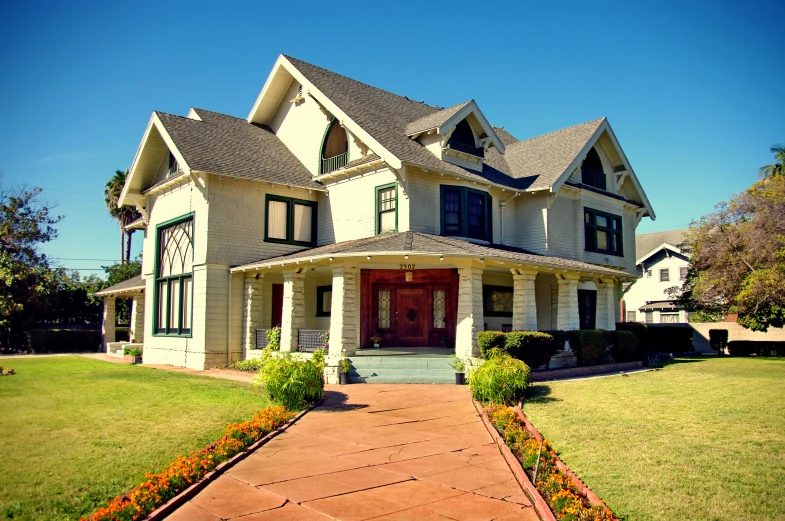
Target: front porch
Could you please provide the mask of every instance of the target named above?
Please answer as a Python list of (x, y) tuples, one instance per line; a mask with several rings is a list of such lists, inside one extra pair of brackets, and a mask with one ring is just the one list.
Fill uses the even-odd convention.
[[(144, 339), (144, 322), (145, 308), (144, 291), (145, 285), (140, 275), (93, 293), (93, 297), (101, 297), (104, 301), (102, 323), (102, 340), (103, 350), (110, 356), (122, 358), (126, 347), (143, 349)], [(127, 299), (131, 301), (129, 335), (128, 341), (117, 341), (116, 335), (117, 319), (117, 299)]]

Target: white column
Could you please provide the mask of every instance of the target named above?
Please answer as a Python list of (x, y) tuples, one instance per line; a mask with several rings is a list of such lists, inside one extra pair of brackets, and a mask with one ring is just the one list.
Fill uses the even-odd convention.
[(133, 296), (132, 304), (130, 330), (130, 338), (132, 342), (139, 343), (144, 343), (144, 325), (145, 307), (144, 294), (140, 293)]
[(578, 301), (578, 275), (565, 274), (563, 275), (557, 275), (558, 287), (558, 306), (556, 326), (557, 330), (576, 330), (580, 328)]
[(515, 330), (524, 330), (537, 331), (537, 314), (535, 288), (536, 272), (532, 272), (516, 269), (512, 269), (514, 283), (512, 329)]
[(459, 284), (455, 351), (458, 358), (479, 357), (479, 351), (476, 334), (484, 329), (482, 282), (483, 268), (465, 267), (467, 268), (459, 268)]
[(280, 348), (283, 351), (296, 351), (298, 348), (298, 330), (305, 327), (304, 273), (290, 272), (283, 274), (284, 282), (283, 307)]
[(115, 342), (115, 327), (116, 323), (115, 308), (116, 300), (114, 296), (103, 297), (104, 299), (102, 330), (103, 346), (105, 352), (107, 352), (107, 344), (111, 342)]
[(263, 274), (256, 273), (247, 275), (244, 281), (243, 304), (243, 348), (246, 350), (253, 349), (257, 349), (256, 336), (256, 330), (262, 326), (262, 300)]
[(359, 300), (360, 271), (355, 267), (333, 266), (332, 294), (330, 324), (329, 353), (330, 358), (340, 357), (344, 350), (348, 356), (354, 355), (359, 347), (359, 333), (360, 323)]
[(604, 280), (595, 280), (597, 291), (597, 306), (596, 329), (615, 330), (615, 313), (616, 307), (614, 295), (615, 293), (615, 285), (613, 279), (606, 279)]

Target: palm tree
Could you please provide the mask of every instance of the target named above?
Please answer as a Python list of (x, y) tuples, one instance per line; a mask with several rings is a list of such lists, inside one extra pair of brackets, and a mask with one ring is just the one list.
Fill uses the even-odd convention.
[(111, 216), (118, 221), (120, 228), (120, 234), (121, 260), (124, 264), (130, 260), (130, 256), (132, 236), (132, 231), (126, 232), (125, 227), (130, 223), (140, 217), (139, 212), (133, 206), (118, 206), (119, 198), (124, 186), (129, 171), (116, 170), (115, 174), (105, 186), (105, 202)]
[(770, 150), (774, 154), (775, 162), (764, 166), (759, 169), (759, 175), (763, 178), (779, 176), (785, 175), (785, 145), (781, 144), (773, 145)]

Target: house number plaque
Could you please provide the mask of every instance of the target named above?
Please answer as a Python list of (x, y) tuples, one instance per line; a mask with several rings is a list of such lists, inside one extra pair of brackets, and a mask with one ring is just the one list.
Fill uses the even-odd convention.
[(399, 269), (404, 270), (411, 270), (415, 269), (415, 264), (406, 264), (403, 263), (399, 264)]

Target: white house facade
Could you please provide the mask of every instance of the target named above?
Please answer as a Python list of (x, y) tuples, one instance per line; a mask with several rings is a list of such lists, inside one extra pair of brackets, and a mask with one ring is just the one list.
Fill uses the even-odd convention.
[[(119, 201), (141, 211), (145, 232), (142, 275), (143, 313), (144, 362), (204, 369), (258, 355), (266, 329), (281, 325), (281, 350), (314, 350), (329, 332), (329, 362), (369, 346), (378, 335), (382, 347), (430, 348), (447, 346), (463, 357), (478, 356), (476, 333), (484, 329), (561, 330), (584, 328), (612, 329), (619, 318), (622, 282), (636, 278), (635, 229), (642, 218), (655, 214), (606, 118), (599, 119), (522, 141), (489, 123), (474, 100), (448, 108), (435, 107), (372, 87), (282, 54), (278, 59), (246, 120), (195, 108), (185, 117), (153, 112)], [(108, 287), (103, 293), (111, 298), (125, 295)]]

